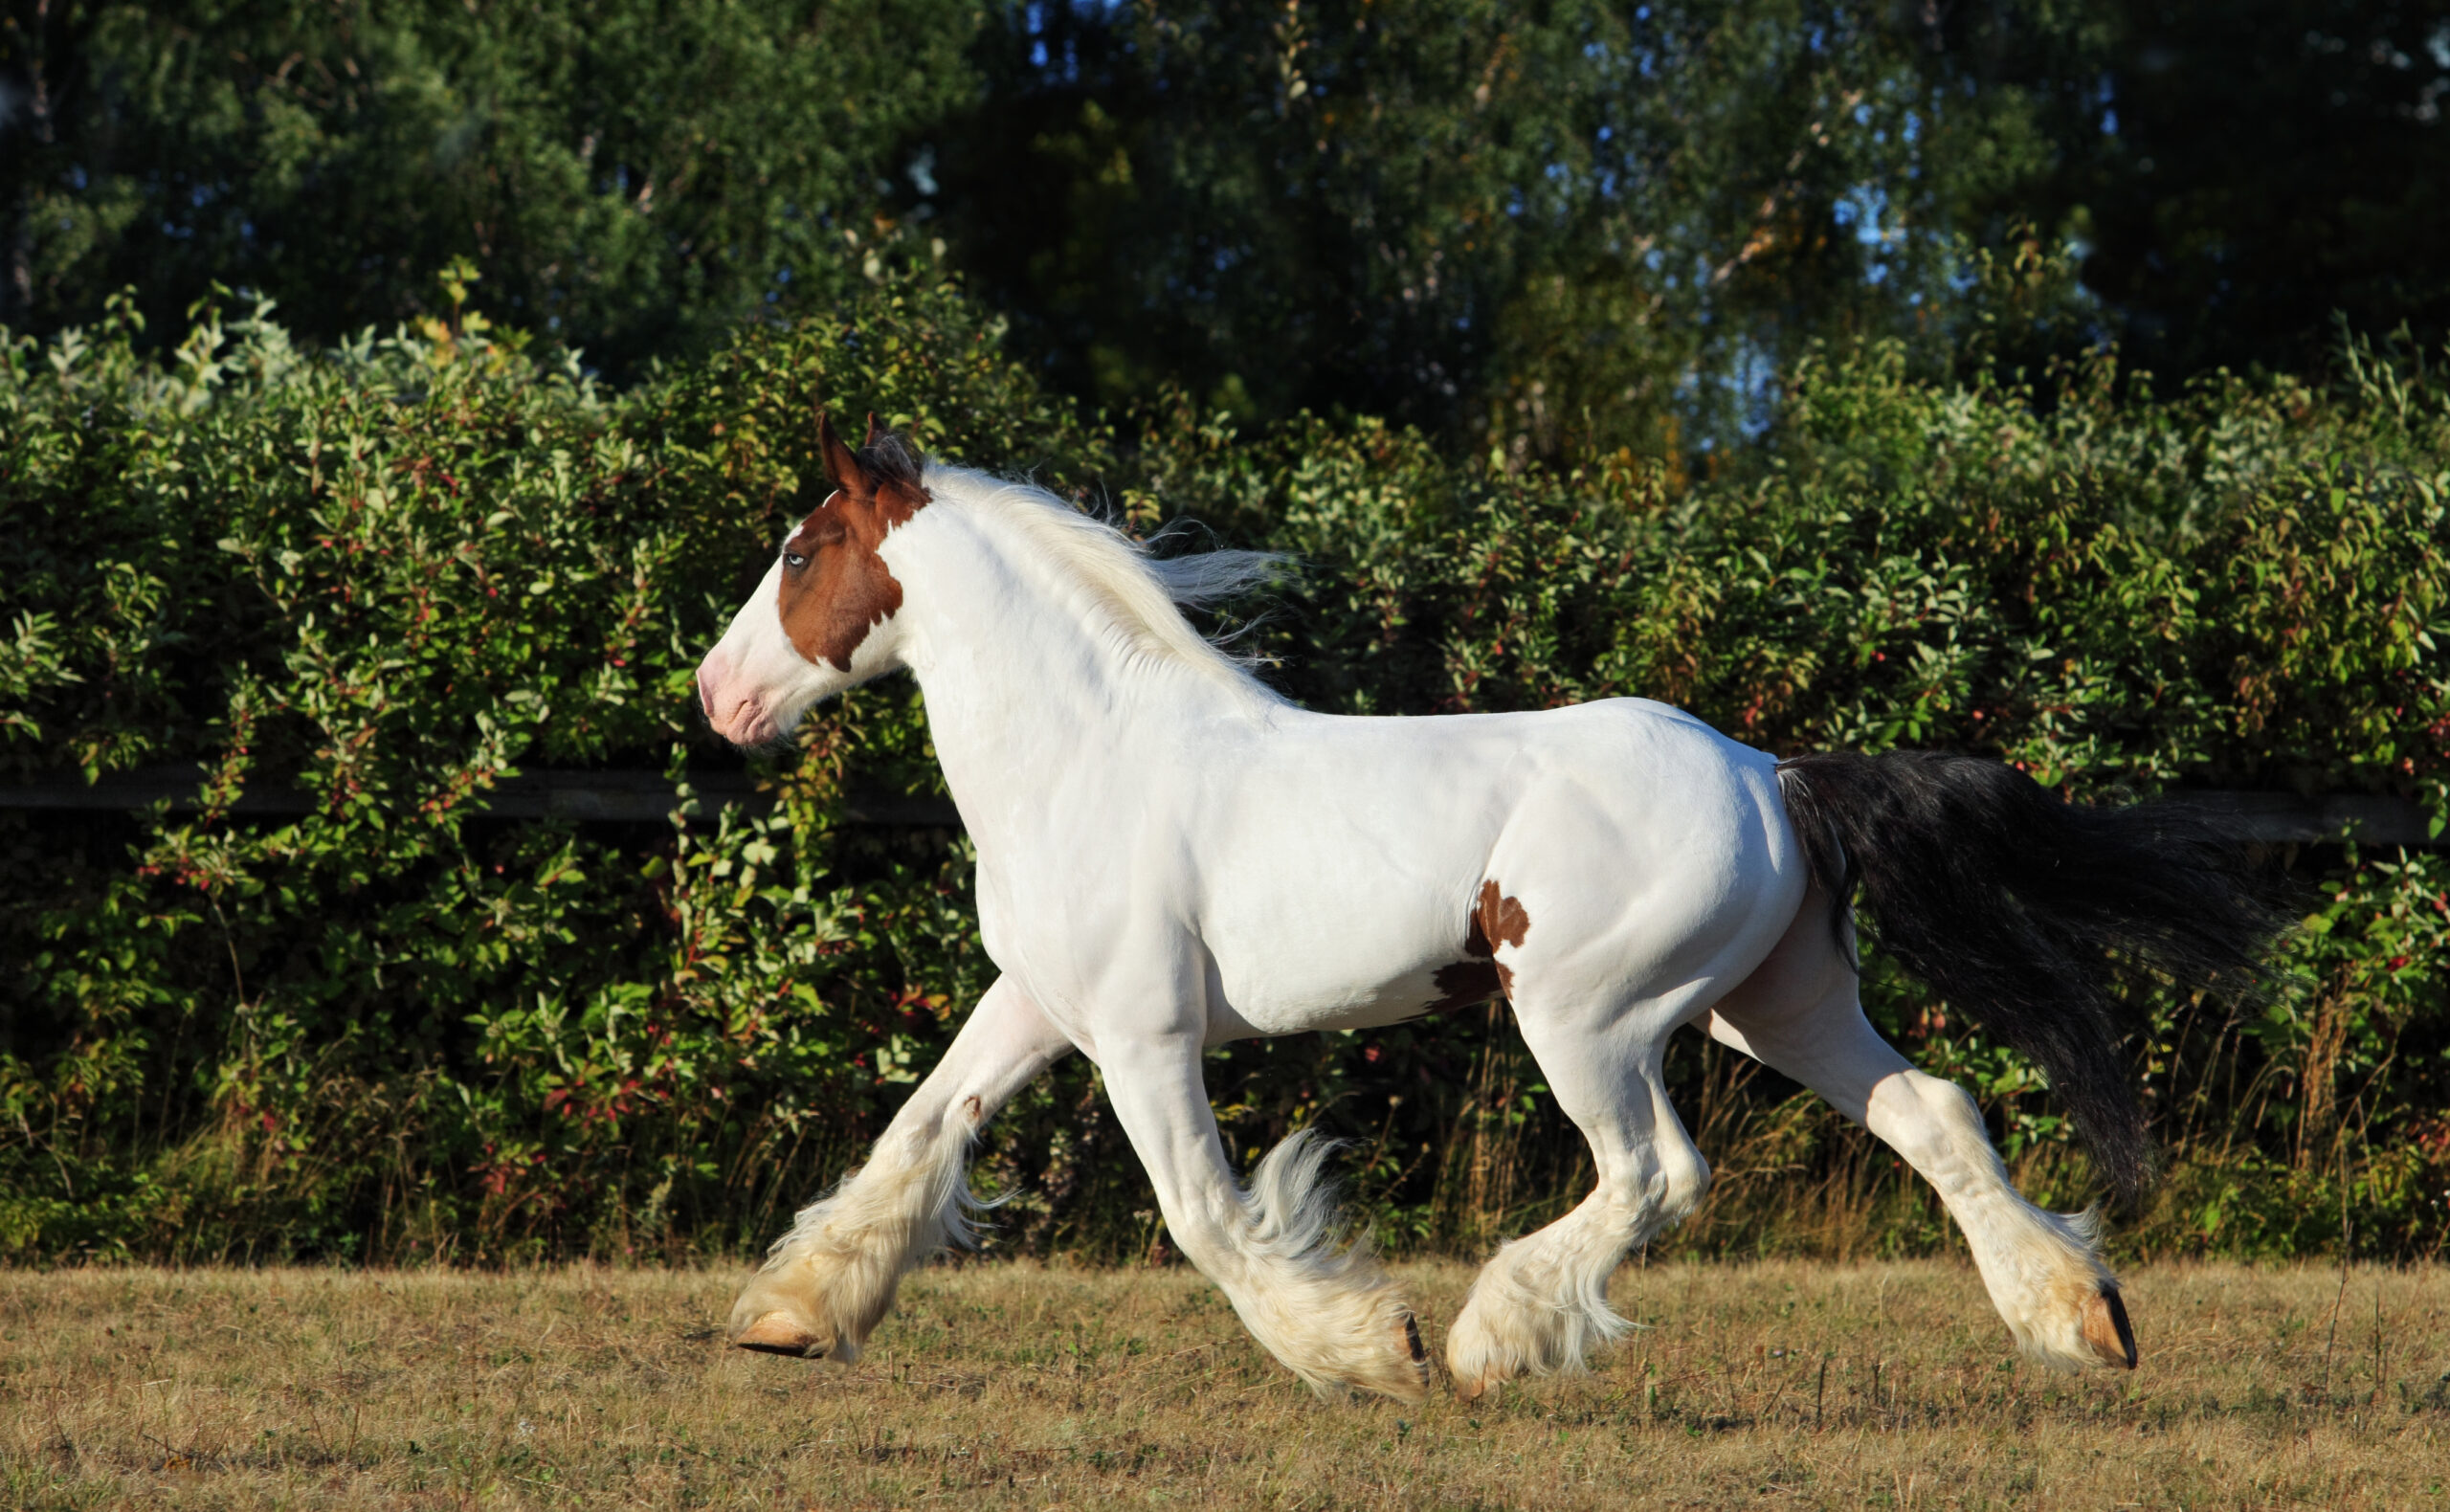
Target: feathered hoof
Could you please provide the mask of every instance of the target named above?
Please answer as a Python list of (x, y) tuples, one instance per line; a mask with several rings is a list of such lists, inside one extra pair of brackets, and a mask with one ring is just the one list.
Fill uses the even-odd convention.
[(865, 1340), (889, 1307), (894, 1292), (892, 1272), (883, 1272), (882, 1284), (858, 1284), (875, 1279), (855, 1266), (813, 1264), (833, 1256), (801, 1255), (778, 1257), (755, 1274), (735, 1301), (728, 1319), (729, 1336), (735, 1346), (764, 1352), (853, 1365), (860, 1356)]
[(2001, 1308), (2021, 1353), (2034, 1363), (2056, 1371), (2074, 1373), (2100, 1367), (2133, 1370), (2140, 1360), (2135, 1333), (2117, 1280), (2094, 1264), (2080, 1272), (2071, 1267), (2016, 1296), (2015, 1309)]
[(2085, 1344), (2103, 1364), (2118, 1368), (2135, 1370), (2139, 1358), (2133, 1331), (2116, 1283), (2105, 1282), (2085, 1303), (2081, 1332)]
[(1354, 1392), (1375, 1393), (1407, 1402), (1423, 1401), (1430, 1388), (1432, 1367), (1414, 1318), (1409, 1307), (1383, 1294), (1375, 1298), (1361, 1298), (1341, 1328), (1314, 1328), (1299, 1333), (1281, 1327), (1265, 1334), (1255, 1328), (1260, 1343), (1318, 1392), (1332, 1398)]
[(1478, 1402), (1522, 1370), (1523, 1362), (1511, 1351), (1500, 1347), (1479, 1316), (1477, 1307), (1469, 1305), (1449, 1331), (1447, 1343), (1447, 1363), (1458, 1398), (1465, 1402)]
[(1614, 1336), (1607, 1318), (1595, 1320), (1574, 1308), (1540, 1304), (1525, 1297), (1503, 1273), (1485, 1274), (1447, 1334), (1446, 1362), (1457, 1394), (1464, 1401), (1475, 1401), (1522, 1376), (1577, 1372), (1584, 1368), (1587, 1347)]
[(1400, 1333), (1404, 1354), (1404, 1371), (1410, 1384), (1408, 1391), (1402, 1394), (1404, 1400), (1416, 1401), (1424, 1399), (1431, 1384), (1432, 1367), (1419, 1329), (1416, 1318), (1408, 1308), (1402, 1316)]
[(1426, 1398), (1431, 1383), (1431, 1365), (1414, 1313), (1405, 1308), (1392, 1330), (1384, 1356), (1349, 1375), (1346, 1384), (1353, 1389), (1374, 1392), (1407, 1402), (1418, 1402)]
[(1456, 1397), (1459, 1402), (1470, 1404), (1495, 1400), (1502, 1387), (1518, 1373), (1494, 1366), (1470, 1377), (1455, 1376), (1452, 1383)]
[(777, 1310), (764, 1313), (734, 1333), (731, 1343), (737, 1347), (759, 1352), (811, 1359), (823, 1358), (832, 1351), (834, 1341), (788, 1313)]

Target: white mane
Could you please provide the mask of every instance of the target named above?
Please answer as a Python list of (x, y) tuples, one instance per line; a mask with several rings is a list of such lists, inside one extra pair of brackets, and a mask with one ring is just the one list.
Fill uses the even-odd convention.
[(1284, 559), (1274, 553), (1228, 549), (1161, 559), (1115, 527), (1079, 511), (1046, 489), (970, 469), (930, 462), (923, 478), (935, 502), (991, 516), (1012, 526), (1083, 592), (1107, 630), (1142, 656), (1189, 668), (1272, 702), (1281, 698), (1254, 678), (1244, 662), (1220, 649), (1188, 622), (1176, 606), (1195, 607), (1228, 598), (1270, 578)]

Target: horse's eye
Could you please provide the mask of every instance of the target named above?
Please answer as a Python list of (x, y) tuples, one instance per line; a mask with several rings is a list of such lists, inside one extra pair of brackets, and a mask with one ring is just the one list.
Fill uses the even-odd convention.
[(791, 567), (796, 569), (802, 567), (806, 565), (806, 558), (802, 555), (795, 553), (785, 553), (786, 564)]

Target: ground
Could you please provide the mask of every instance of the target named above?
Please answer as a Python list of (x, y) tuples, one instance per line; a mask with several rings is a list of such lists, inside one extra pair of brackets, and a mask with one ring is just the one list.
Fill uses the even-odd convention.
[[(569, 1269), (509, 1274), (128, 1269), (0, 1272), (0, 1501), (13, 1507), (909, 1506), (1469, 1507), (2450, 1507), (2450, 1270), (2160, 1266), (2127, 1279), (2144, 1368), (2062, 1378), (2016, 1362), (1970, 1268), (1947, 1263), (1627, 1267), (1615, 1280), (1615, 1305), (1642, 1325), (1585, 1377), (1510, 1388), (1497, 1403), (1323, 1402), (1261, 1356), (1214, 1291), (1186, 1269), (1094, 1271), (1005, 1263), (931, 1270), (913, 1279), (866, 1357), (850, 1369), (728, 1350), (716, 1333), (738, 1276), (728, 1271)], [(1405, 1267), (1433, 1342), (1462, 1301), (1465, 1267)]]

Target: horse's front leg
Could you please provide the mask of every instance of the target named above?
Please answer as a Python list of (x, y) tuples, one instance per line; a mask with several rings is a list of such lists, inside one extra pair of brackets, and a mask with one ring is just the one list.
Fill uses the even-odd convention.
[(901, 1278), (948, 1242), (968, 1238), (962, 1212), (968, 1145), (1001, 1105), (1073, 1046), (1008, 976), (989, 988), (941, 1061), (896, 1116), (867, 1163), (827, 1196), (806, 1208), (735, 1302), (729, 1325), (736, 1345), (768, 1352), (853, 1361), (891, 1305)]
[(1298, 1133), (1262, 1160), (1247, 1191), (1235, 1181), (1201, 1076), (1201, 1036), (1194, 1032), (1114, 1034), (1102, 1026), (1097, 1038), (1101, 1062), (1112, 1106), (1150, 1176), (1169, 1233), (1188, 1257), (1221, 1289), (1253, 1336), (1294, 1372), (1322, 1391), (1355, 1388), (1417, 1401), (1427, 1390), (1428, 1366), (1413, 1313), (1366, 1249), (1337, 1246), (1334, 1191), (1321, 1177), (1326, 1147)]

